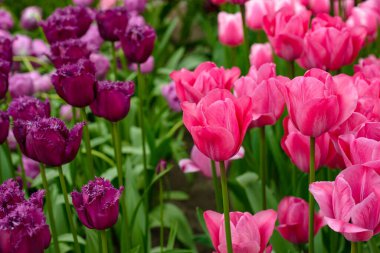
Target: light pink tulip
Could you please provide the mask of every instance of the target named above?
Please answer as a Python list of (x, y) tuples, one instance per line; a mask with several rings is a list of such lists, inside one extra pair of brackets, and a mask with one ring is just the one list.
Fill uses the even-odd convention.
[(209, 93), (197, 103), (185, 102), (181, 103), (184, 124), (191, 134), (195, 144), (201, 152), (214, 161), (225, 161), (231, 159), (239, 150), (242, 144), (244, 137), (252, 118), (253, 103), (251, 99), (247, 96), (239, 98), (234, 97), (229, 90), (222, 89), (215, 89)]
[(206, 62), (199, 65), (193, 72), (186, 69), (182, 69), (178, 71), (173, 71), (170, 75), (171, 79), (175, 82), (177, 95), (181, 102), (187, 101), (191, 102), (198, 103), (200, 99), (206, 95), (212, 90), (217, 88), (222, 89), (230, 90), (232, 87), (234, 81), (237, 80), (240, 75), (240, 68), (234, 67), (231, 69), (226, 69), (217, 67), (214, 63), (210, 62)]
[(329, 73), (319, 69), (311, 69), (305, 73), (304, 77), (297, 77), (284, 85), (279, 85), (284, 95), (290, 118), (297, 129), (306, 136), (317, 137), (328, 131), (337, 127), (351, 116), (355, 109), (357, 104), (358, 96), (355, 86), (339, 82), (335, 82)]
[(329, 13), (330, 11), (330, 0), (309, 0), (309, 1), (308, 5), (310, 9), (311, 9), (314, 14), (325, 13)]
[(29, 37), (25, 35), (17, 34), (12, 44), (12, 50), (14, 55), (19, 56), (27, 56), (31, 55), (32, 47), (32, 39)]
[(218, 15), (218, 35), (220, 43), (224, 45), (234, 47), (240, 45), (244, 42), (244, 37), (242, 17), (240, 11), (239, 13), (231, 14), (224, 12), (220, 12)]
[(356, 242), (359, 241), (367, 241), (380, 232), (380, 176), (375, 170), (379, 171), (380, 167), (380, 163), (374, 163), (370, 165), (354, 165), (342, 171), (336, 178), (334, 182), (315, 182), (310, 185), (309, 190), (313, 195), (319, 206), (326, 223), (331, 229), (342, 234), (347, 240)]
[(355, 65), (354, 68), (355, 73), (359, 73), (359, 72), (366, 78), (370, 80), (380, 78), (380, 59), (377, 58), (373, 55), (371, 55), (366, 58), (362, 59), (359, 60), (359, 64)]
[[(308, 203), (304, 200), (300, 198), (289, 196), (282, 199), (278, 206), (278, 215), (279, 225), (277, 229), (283, 238), (295, 244), (304, 244), (308, 242), (308, 234), (309, 222), (308, 217), (309, 207)], [(314, 236), (319, 232), (320, 228), (324, 225), (323, 221), (323, 217), (316, 212), (314, 215)]]
[(248, 76), (238, 79), (234, 84), (234, 89), (236, 97), (248, 96), (252, 98), (253, 104), (253, 108), (252, 121), (249, 127), (262, 127), (268, 125), (274, 125), (282, 114), (285, 103), (283, 96), (278, 87), (281, 83), (289, 80), (283, 77), (276, 77), (276, 66), (272, 63), (268, 63), (261, 66), (257, 71), (255, 67), (251, 67)]
[(264, 64), (273, 62), (272, 48), (271, 47), (269, 43), (265, 43), (261, 44), (260, 43), (256, 43), (251, 46), (251, 49), (249, 57), (250, 62), (251, 66), (253, 66), (257, 69)]
[(365, 28), (367, 33), (368, 39), (369, 41), (373, 41), (375, 40), (377, 36), (378, 20), (378, 16), (376, 12), (371, 9), (367, 8), (355, 7), (352, 9), (352, 13), (346, 22), (349, 27), (355, 27), (360, 26)]
[[(265, 210), (252, 215), (250, 213), (230, 212), (230, 221), (231, 227), (232, 245), (234, 253), (256, 253), (271, 252), (271, 246), (266, 247), (272, 235), (277, 217), (275, 210)], [(217, 253), (227, 253), (227, 246), (225, 238), (224, 221), (224, 215), (213, 211), (205, 211), (204, 216), (205, 221), (213, 246)]]
[(245, 3), (246, 13), (245, 12), (246, 17), (246, 23), (248, 27), (254, 30), (257, 30), (262, 29), (263, 23), (263, 18), (274, 9), (273, 2), (274, 1), (268, 0), (251, 0)]
[[(188, 173), (201, 172), (205, 177), (212, 178), (211, 160), (206, 156), (194, 145), (191, 151), (191, 155), (190, 159), (181, 159), (179, 162), (179, 166), (184, 173)], [(226, 170), (227, 169), (228, 169), (232, 160), (235, 160), (240, 159), (244, 157), (244, 149), (245, 148), (241, 147), (237, 154), (230, 159), (231, 160), (225, 161)], [(216, 163), (216, 172), (219, 177), (220, 174), (220, 170), (219, 163)]]

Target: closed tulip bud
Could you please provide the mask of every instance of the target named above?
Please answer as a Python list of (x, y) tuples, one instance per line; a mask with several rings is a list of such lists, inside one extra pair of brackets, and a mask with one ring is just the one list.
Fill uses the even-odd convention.
[(218, 15), (218, 36), (220, 43), (224, 45), (233, 47), (241, 45), (244, 41), (243, 25), (241, 13), (230, 14), (225, 12), (220, 12)]
[(93, 64), (89, 60), (81, 59), (78, 63), (65, 65), (56, 71), (52, 76), (52, 82), (59, 96), (63, 99), (69, 104), (76, 107), (84, 107), (90, 105), (95, 99), (96, 89), (95, 70)]
[(5, 30), (10, 30), (13, 26), (14, 24), (12, 16), (9, 12), (4, 9), (0, 9), (0, 29)]
[(86, 45), (88, 50), (94, 53), (97, 52), (98, 52), (104, 41), (102, 37), (100, 35), (98, 27), (96, 24), (92, 24), (85, 35), (80, 38)]
[(85, 123), (79, 123), (74, 126), (72, 130), (68, 130), (63, 121), (55, 118), (41, 118), (34, 121), (30, 121), (16, 120), (14, 123), (13, 132), (20, 147), (24, 155), (34, 160), (49, 166), (60, 166), (70, 162), (75, 158), (80, 146), (82, 135), (82, 129)]
[(15, 121), (20, 119), (21, 120), (29, 120), (31, 121), (36, 119), (37, 118), (46, 118), (50, 117), (50, 104), (48, 100), (44, 102), (33, 97), (20, 97), (13, 100), (12, 101), (9, 106), (8, 111), (8, 112), (13, 119)]
[(51, 49), (50, 59), (54, 64), (56, 68), (59, 68), (66, 64), (71, 64), (75, 63), (84, 58), (87, 59), (89, 58), (91, 52), (87, 49), (86, 43), (79, 39), (70, 39), (65, 41), (52, 44)]
[(17, 73), (9, 77), (9, 88), (10, 94), (12, 98), (16, 98), (24, 96), (32, 96), (34, 93), (34, 88), (33, 81), (31, 77), (30, 73)]
[(20, 23), (22, 28), (23, 28), (30, 31), (38, 28), (38, 24), (42, 19), (42, 10), (40, 7), (34, 6), (29, 6), (22, 11)]
[(246, 10), (246, 23), (248, 27), (254, 30), (262, 29), (263, 23), (263, 17), (267, 15), (274, 8), (271, 1), (263, 0), (251, 0), (246, 2), (245, 6)]
[(370, 41), (372, 41), (376, 39), (377, 35), (378, 22), (379, 18), (378, 14), (374, 11), (372, 9), (360, 7), (355, 7), (352, 9), (352, 13), (348, 19), (347, 18), (346, 24), (350, 27), (355, 27), (360, 26), (365, 28), (367, 33), (368, 39)]
[(31, 55), (32, 47), (32, 40), (30, 37), (23, 35), (16, 35), (16, 36), (13, 42), (12, 47), (13, 55), (20, 56), (26, 56)]
[(98, 25), (99, 32), (102, 38), (107, 41), (119, 41), (119, 34), (124, 32), (128, 24), (128, 18), (129, 18), (127, 10), (124, 6), (110, 9), (99, 11), (96, 17), (96, 21)]
[(6, 94), (7, 93), (9, 84), (8, 79), (8, 74), (5, 74), (0, 72), (0, 99), (1, 99), (5, 98)]
[(76, 34), (78, 38), (82, 36), (86, 33), (90, 26), (93, 21), (93, 12), (91, 9), (81, 6), (67, 6), (65, 7), (56, 9), (54, 13), (58, 15), (66, 16), (67, 17), (74, 18), (73, 23), (76, 27), (77, 34)]
[(0, 59), (4, 60), (10, 63), (13, 61), (12, 48), (12, 43), (11, 39), (8, 38), (3, 36), (0, 36)]
[(130, 11), (132, 11), (140, 13), (144, 12), (147, 0), (124, 0), (124, 4), (126, 8)]
[[(293, 197), (284, 197), (279, 204), (277, 213), (278, 213), (279, 226), (277, 228), (282, 237), (291, 242), (295, 244), (304, 244), (308, 242), (308, 230), (309, 226), (308, 213), (309, 206), (307, 202), (301, 198)], [(323, 225), (323, 217), (318, 214), (314, 214), (314, 236), (318, 233), (320, 229)]]
[[(129, 111), (130, 107), (130, 99), (134, 92), (134, 83), (130, 81), (128, 82), (121, 82), (99, 81), (97, 88), (97, 96), (94, 102), (90, 106), (93, 113), (97, 116), (102, 117), (112, 122), (116, 122), (121, 120), (126, 117)], [(112, 107), (108, 106), (113, 103)]]
[(355, 165), (345, 169), (339, 174), (333, 182), (322, 181), (313, 183), (309, 186), (309, 190), (314, 197), (319, 206), (325, 221), (330, 228), (336, 232), (341, 233), (347, 240), (352, 242), (367, 241), (380, 232), (380, 221), (378, 213), (380, 209), (380, 195), (379, 191), (380, 179), (380, 164), (378, 161), (362, 165)]
[(101, 80), (105, 79), (110, 68), (110, 62), (108, 58), (104, 55), (99, 53), (94, 53), (90, 55), (90, 61), (94, 64), (95, 70), (95, 75), (97, 80)]
[(152, 27), (144, 24), (145, 25), (134, 25), (128, 26), (126, 32), (121, 34), (120, 37), (121, 45), (124, 53), (129, 63), (136, 63), (140, 64), (146, 62), (151, 55), (153, 51), (156, 37), (156, 33)]
[(9, 129), (10, 124), (9, 117), (8, 113), (3, 111), (0, 111), (0, 145), (4, 143), (7, 140)]
[(273, 62), (272, 48), (271, 47), (269, 43), (259, 44), (261, 43), (256, 43), (251, 46), (251, 48), (249, 58), (251, 66), (253, 66), (257, 69), (258, 69), (264, 64)]
[(181, 110), (180, 102), (178, 97), (176, 93), (175, 83), (173, 82), (169, 83), (169, 84), (162, 86), (161, 91), (163, 96), (166, 100), (170, 108), (171, 109), (176, 112), (180, 112)]
[(225, 161), (231, 159), (239, 150), (242, 144), (244, 137), (252, 118), (253, 104), (252, 99), (246, 96), (239, 98), (234, 97), (228, 90), (220, 89), (215, 89), (199, 101), (198, 104), (187, 102), (183, 102), (181, 105), (183, 112), (183, 118), (184, 124), (192, 136), (195, 144), (201, 152), (214, 161)]
[(88, 184), (82, 187), (82, 192), (77, 192), (75, 191), (71, 193), (73, 204), (78, 214), (79, 220), (87, 227), (91, 229), (104, 230), (113, 226), (117, 221), (119, 213), (119, 199), (124, 188), (122, 186), (118, 189), (114, 188), (110, 181), (100, 178), (96, 178), (93, 180), (88, 182)]
[(0, 220), (7, 216), (7, 215), (17, 207), (17, 205), (25, 201), (25, 198), (23, 190), (22, 192), (22, 187), (16, 180), (12, 179), (9, 179), (5, 181), (0, 185)]
[[(243, 253), (247, 252), (252, 253), (258, 253), (271, 252), (271, 246), (267, 246), (274, 229), (277, 216), (276, 212), (273, 210), (267, 210), (258, 212), (254, 215), (247, 212), (244, 213), (240, 212), (230, 212), (230, 220), (232, 243), (233, 253)], [(225, 239), (224, 215), (213, 211), (206, 211), (203, 215), (213, 246), (217, 253), (227, 253), (227, 245)]]
[(44, 93), (45, 92), (49, 92), (53, 87), (51, 80), (51, 74), (47, 74), (41, 75), (37, 72), (36, 71), (36, 75), (33, 80), (34, 90), (36, 92)]
[[(73, 118), (73, 107), (69, 105), (66, 104), (61, 106), (59, 112), (61, 120), (62, 119), (66, 122), (70, 122)], [(79, 111), (77, 111), (76, 116), (76, 118), (80, 118), (80, 114)]]

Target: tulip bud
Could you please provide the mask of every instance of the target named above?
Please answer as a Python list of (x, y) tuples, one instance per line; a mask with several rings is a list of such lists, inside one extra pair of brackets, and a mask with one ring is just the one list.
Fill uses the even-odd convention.
[(29, 6), (22, 11), (20, 23), (21, 23), (21, 27), (25, 29), (30, 31), (38, 28), (38, 23), (41, 21), (42, 17), (42, 10), (40, 7), (34, 6)]
[(96, 21), (98, 25), (99, 32), (102, 38), (107, 41), (118, 41), (119, 39), (118, 33), (124, 33), (124, 32), (128, 24), (128, 13), (126, 7), (119, 7), (115, 8), (101, 11), (100, 10), (96, 16)]
[(246, 10), (246, 22), (248, 27), (255, 30), (260, 29), (262, 29), (263, 23), (263, 17), (267, 15), (271, 10), (273, 8), (270, 1), (260, 0), (251, 0), (245, 3)]
[[(128, 82), (121, 82), (99, 81), (97, 87), (97, 96), (94, 102), (89, 106), (94, 114), (94, 115), (105, 118), (110, 121), (115, 122), (119, 121), (126, 117), (129, 111), (130, 105), (130, 99), (134, 92), (134, 83), (130, 81)], [(108, 106), (113, 103), (113, 106)]]
[(269, 43), (259, 44), (261, 43), (256, 43), (251, 46), (250, 56), (249, 57), (251, 66), (253, 66), (257, 69), (258, 69), (264, 64), (273, 62), (273, 60), (272, 49)]
[(122, 186), (118, 189), (114, 188), (111, 183), (111, 182), (102, 178), (96, 178), (93, 180), (88, 182), (88, 184), (83, 186), (81, 193), (76, 191), (71, 193), (73, 204), (78, 214), (79, 220), (87, 227), (91, 229), (104, 230), (113, 226), (117, 221), (119, 213), (119, 199), (124, 188)]
[(90, 61), (94, 64), (95, 70), (95, 75), (97, 80), (101, 80), (105, 79), (110, 68), (110, 62), (108, 58), (104, 55), (99, 53), (94, 53), (90, 55)]
[(31, 56), (32, 55), (38, 57), (41, 59), (41, 57), (43, 61), (46, 62), (48, 54), (49, 56), (50, 54), (50, 49), (49, 47), (43, 40), (39, 39), (34, 39), (32, 42)]
[(127, 28), (125, 33), (121, 34), (120, 38), (121, 42), (122, 48), (127, 59), (131, 63), (136, 63), (140, 64), (146, 62), (149, 57), (152, 53), (156, 37), (156, 33), (152, 27), (148, 25), (132, 25)]
[(14, 24), (12, 16), (9, 12), (4, 9), (0, 9), (0, 29), (5, 30), (10, 30), (13, 26)]
[(220, 43), (224, 45), (233, 47), (236, 46), (241, 45), (244, 41), (243, 25), (241, 13), (230, 14), (225, 12), (220, 12), (218, 15), (218, 35)]
[(127, 9), (128, 10), (132, 12), (132, 11), (140, 13), (144, 12), (145, 8), (145, 7), (147, 0), (124, 0), (124, 4)]
[(160, 160), (156, 167), (156, 173), (158, 174), (165, 170), (167, 167), (167, 162), (164, 160)]
[(176, 90), (174, 81), (172, 81), (172, 82), (166, 85), (162, 86), (161, 91), (163, 96), (166, 100), (169, 106), (172, 110), (176, 112), (180, 112), (181, 110), (180, 102), (178, 97), (176, 93)]
[(34, 88), (33, 81), (31, 77), (30, 73), (16, 73), (9, 78), (9, 88), (10, 94), (12, 98), (16, 98), (24, 96), (32, 96), (34, 92)]
[(1, 111), (0, 112), (0, 145), (4, 143), (6, 140), (8, 135), (10, 123), (9, 120), (9, 116), (7, 112)]
[(46, 118), (50, 117), (50, 104), (48, 100), (47, 99), (44, 103), (36, 98), (32, 97), (21, 97), (14, 99), (10, 104), (8, 110), (8, 112), (13, 119), (15, 121), (20, 119), (21, 120), (34, 120), (37, 118)]
[(88, 49), (86, 45), (82, 40), (78, 39), (70, 39), (65, 41), (52, 44), (51, 49), (51, 53), (50, 57), (56, 68), (59, 68), (66, 64), (70, 64), (77, 63), (80, 59), (84, 58), (88, 59), (91, 53)]
[(78, 63), (65, 65), (56, 71), (52, 76), (52, 82), (59, 96), (63, 99), (69, 104), (76, 107), (84, 107), (90, 105), (94, 101), (95, 97), (96, 84), (95, 75), (95, 70), (93, 65), (90, 61), (85, 59), (81, 59)]

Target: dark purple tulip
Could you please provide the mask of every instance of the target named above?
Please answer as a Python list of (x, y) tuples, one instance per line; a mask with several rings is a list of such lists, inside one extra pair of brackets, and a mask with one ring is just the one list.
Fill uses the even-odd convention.
[(10, 39), (3, 36), (0, 36), (0, 59), (4, 60), (11, 63), (12, 61), (12, 56), (13, 58), (12, 51), (12, 42)]
[(73, 16), (74, 18), (75, 25), (77, 28), (77, 37), (81, 37), (82, 36), (86, 33), (90, 26), (93, 20), (91, 10), (85, 7), (79, 6), (68, 6), (66, 7), (57, 9), (54, 13), (55, 15), (68, 16)]
[(3, 74), (5, 73), (0, 72), (0, 99), (6, 98), (5, 97), (8, 90), (8, 74)]
[(120, 38), (121, 42), (122, 48), (126, 57), (130, 63), (142, 63), (146, 62), (149, 57), (152, 53), (154, 46), (156, 35), (154, 30), (151, 26), (143, 24), (145, 25), (134, 25), (128, 26), (127, 30), (124, 35), (123, 33)]
[(19, 119), (22, 120), (34, 120), (37, 118), (46, 118), (50, 117), (50, 104), (48, 100), (44, 102), (41, 101), (36, 98), (32, 97), (28, 97), (27, 96), (23, 97), (20, 97), (13, 100), (12, 101), (9, 106), (8, 111), (9, 115), (13, 118), (14, 121)]
[(13, 210), (15, 209), (17, 205), (25, 201), (25, 198), (23, 190), (22, 192), (22, 187), (18, 182), (13, 179), (9, 179), (5, 181), (0, 185), (0, 220), (4, 218), (7, 215)]
[(118, 7), (110, 9), (99, 11), (96, 16), (96, 20), (98, 25), (99, 32), (101, 36), (104, 40), (111, 41), (118, 41), (119, 39), (118, 34), (125, 31), (128, 24), (128, 13), (126, 7)]
[(1, 236), (0, 245), (0, 252), (9, 253), (43, 253), (45, 249), (49, 247), (51, 239), (49, 227), (46, 223), (46, 219), (43, 213), (42, 209), (36, 207), (28, 202), (25, 202), (20, 204), (9, 214), (4, 218), (0, 220), (0, 232)]
[(59, 42), (52, 44), (50, 58), (56, 68), (60, 68), (62, 66), (66, 64), (70, 64), (78, 62), (78, 60), (84, 58), (88, 59), (91, 52), (87, 49), (86, 43), (79, 39), (70, 39), (65, 41)]
[(9, 77), (9, 88), (10, 94), (12, 98), (15, 98), (23, 96), (32, 96), (34, 92), (34, 86), (32, 77), (30, 73), (26, 73), (17, 73)]
[(23, 28), (30, 31), (38, 28), (38, 24), (39, 22), (42, 18), (42, 10), (40, 7), (36, 6), (29, 6), (22, 11), (20, 23), (22, 28)]
[(129, 11), (134, 11), (140, 13), (144, 12), (145, 8), (145, 7), (147, 0), (124, 0), (124, 4), (128, 10)]
[(7, 112), (1, 111), (0, 112), (0, 144), (3, 144), (6, 140), (8, 136), (10, 122), (9, 120), (9, 116)]
[(0, 58), (0, 73), (7, 74), (10, 72), (11, 68), (11, 62), (10, 62), (6, 60), (4, 60)]
[(66, 16), (57, 15), (53, 15), (44, 21), (40, 22), (40, 26), (41, 26), (44, 32), (46, 38), (50, 44), (60, 41), (64, 41), (65, 40), (74, 38), (78, 38), (78, 28), (76, 25), (76, 23), (74, 15)]
[(101, 117), (113, 122), (117, 122), (127, 116), (130, 108), (130, 99), (134, 92), (134, 83), (130, 81), (128, 82), (119, 82), (103, 81), (99, 81), (97, 87), (97, 96), (94, 102), (89, 106), (94, 114), (95, 115)]
[(82, 59), (77, 63), (73, 64), (65, 65), (56, 71), (56, 73), (52, 75), (52, 82), (59, 96), (63, 99), (69, 104), (76, 107), (84, 107), (90, 105), (94, 101), (96, 93), (96, 89), (95, 70), (93, 64), (88, 60)]
[(41, 118), (34, 121), (30, 121), (16, 120), (14, 123), (13, 132), (20, 147), (24, 155), (34, 160), (49, 166), (59, 166), (71, 162), (75, 157), (79, 149), (81, 141), (84, 123), (79, 123), (75, 125), (71, 131), (69, 131), (63, 121), (56, 118)]
[(78, 214), (80, 221), (87, 227), (91, 229), (103, 230), (112, 227), (117, 221), (119, 213), (119, 199), (124, 188), (117, 189), (113, 187), (110, 181), (96, 177), (95, 179), (82, 187), (82, 192), (80, 193), (75, 191), (71, 193), (73, 204)]

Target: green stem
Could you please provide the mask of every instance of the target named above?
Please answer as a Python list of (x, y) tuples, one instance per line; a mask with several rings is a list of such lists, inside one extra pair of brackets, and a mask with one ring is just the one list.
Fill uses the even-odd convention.
[(22, 61), (26, 68), (27, 68), (28, 72), (33, 72), (34, 70), (34, 69), (28, 58), (23, 56), (22, 59)]
[(59, 176), (63, 194), (67, 216), (69, 223), (70, 229), (72, 233), (74, 242), (74, 248), (76, 253), (80, 253), (81, 252), (80, 249), (78, 242), (76, 227), (75, 227), (72, 214), (68, 197), (68, 193), (67, 191), (65, 179), (63, 173), (62, 168), (60, 165), (58, 168)]
[(262, 210), (265, 210), (267, 206), (266, 195), (266, 148), (265, 131), (265, 127), (261, 127), (260, 130), (260, 171), (262, 190)]
[(164, 195), (163, 182), (162, 178), (160, 179), (159, 180), (159, 190), (160, 208), (160, 252), (163, 253), (164, 249), (164, 216), (163, 218), (164, 212)]
[(290, 77), (292, 80), (295, 76), (295, 61), (293, 60), (291, 61), (289, 61), (290, 73)]
[(102, 230), (101, 232), (100, 230), (101, 235), (102, 247), (102, 253), (108, 253), (107, 240), (107, 235), (106, 230)]
[(53, 212), (51, 198), (49, 187), (46, 175), (46, 171), (45, 166), (44, 164), (41, 164), (40, 168), (43, 185), (46, 195), (46, 204), (49, 217), (50, 224), (52, 232), (53, 240), (54, 244), (54, 248), (55, 252), (60, 253), (60, 251), (58, 239), (58, 235), (56, 229), (54, 214)]
[(380, 253), (380, 251), (375, 242), (372, 238), (371, 240), (370, 240), (367, 242), (370, 249), (370, 252), (373, 253)]
[[(309, 191), (309, 253), (314, 253), (314, 205), (315, 205), (313, 196)], [(310, 164), (309, 181), (309, 185), (315, 181), (315, 137), (310, 137)]]
[(5, 141), (3, 146), (4, 148), (5, 154), (8, 161), (10, 171), (11, 171), (12, 178), (15, 178), (16, 176), (15, 169), (13, 164), (10, 150), (9, 145), (7, 141)]
[(351, 242), (351, 253), (357, 253), (358, 251), (358, 246), (357, 242)]
[(220, 161), (219, 163), (220, 167), (221, 183), (222, 187), (223, 207), (224, 212), (225, 232), (228, 253), (233, 253), (232, 244), (231, 233), (230, 226), (229, 205), (228, 189), (227, 182), (227, 178), (226, 171), (224, 163), (224, 161)]
[(116, 54), (115, 43), (113, 42), (111, 42), (112, 64), (112, 68), (113, 78), (112, 78), (114, 81), (117, 80), (117, 61)]
[[(141, 131), (142, 144), (143, 160), (144, 177), (145, 185), (149, 185), (149, 176), (147, 166), (147, 161), (146, 150), (145, 139), (144, 112), (144, 100), (145, 82), (144, 78), (141, 72), (141, 67), (139, 63), (138, 65), (138, 82), (139, 88), (138, 86), (139, 106), (139, 115)], [(148, 192), (144, 199), (145, 209), (145, 245), (144, 243), (145, 248), (145, 252), (148, 252), (148, 247), (149, 247), (148, 243), (149, 233), (149, 192)]]
[(362, 242), (358, 242), (357, 244), (358, 248), (358, 253), (363, 253), (363, 243)]
[(240, 8), (242, 18), (243, 26), (244, 39), (243, 46), (243, 55), (245, 58), (243, 61), (243, 70), (246, 72), (248, 72), (249, 64), (249, 46), (250, 44), (248, 38), (248, 30), (246, 25), (245, 14), (245, 5), (241, 3)]
[[(112, 135), (115, 155), (118, 178), (119, 187), (123, 186), (124, 178), (123, 180), (122, 162), (121, 143), (119, 130), (117, 122), (112, 122)], [(123, 231), (127, 232), (128, 225), (128, 221), (127, 210), (125, 200), (125, 190), (124, 190), (121, 195), (121, 201), (123, 217)], [(126, 252), (129, 252), (130, 247), (129, 246), (129, 235), (125, 240)], [(123, 245), (124, 240), (121, 240), (121, 244)]]
[(216, 170), (215, 161), (211, 160), (212, 177), (214, 190), (215, 194), (216, 208), (217, 212), (222, 212), (222, 199), (220, 190), (220, 186), (218, 182), (218, 178)]
[(92, 155), (91, 152), (90, 136), (89, 133), (88, 122), (86, 114), (85, 108), (81, 108), (82, 119), (86, 124), (84, 125), (83, 132), (85, 144), (87, 161), (89, 170), (85, 170), (89, 173), (88, 177), (90, 177), (87, 179), (92, 179), (95, 177), (95, 173)]
[(21, 176), (23, 185), (23, 189), (24, 189), (26, 196), (28, 193), (28, 189), (26, 176), (25, 169), (22, 158), (23, 156), (20, 148), (18, 145), (18, 150), (20, 163), (21, 169)]

